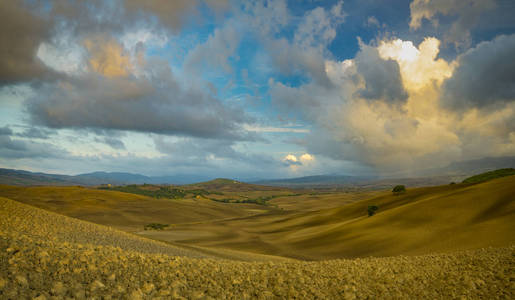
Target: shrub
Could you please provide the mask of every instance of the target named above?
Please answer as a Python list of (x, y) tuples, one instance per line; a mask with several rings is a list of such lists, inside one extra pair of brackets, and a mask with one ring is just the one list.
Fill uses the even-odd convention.
[(378, 209), (378, 206), (376, 205), (372, 205), (368, 206), (368, 215), (369, 217), (374, 215)]
[(393, 188), (392, 192), (395, 193), (401, 193), (406, 191), (406, 189), (404, 185), (397, 185)]
[(168, 224), (152, 223), (151, 223), (144, 226), (144, 230), (163, 230), (164, 228), (169, 226)]

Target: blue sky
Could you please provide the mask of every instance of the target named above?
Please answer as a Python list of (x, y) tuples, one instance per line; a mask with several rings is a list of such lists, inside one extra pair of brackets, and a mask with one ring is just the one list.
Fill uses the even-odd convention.
[(97, 171), (118, 171), (156, 175), (195, 174), (209, 177), (258, 178), (292, 177), (321, 174), (377, 175), (410, 174), (456, 161), (493, 156), (515, 155), (515, 22), (510, 12), (515, 11), (515, 3), (503, 0), (420, 1), (235, 1), (225, 0), (171, 1), (114, 0), (110, 1), (11, 1), (0, 3), (0, 41), (4, 47), (0, 54), (0, 167), (69, 174)]

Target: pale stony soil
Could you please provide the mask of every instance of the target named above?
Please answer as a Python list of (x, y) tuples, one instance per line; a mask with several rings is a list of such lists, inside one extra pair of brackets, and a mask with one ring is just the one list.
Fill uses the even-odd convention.
[(27, 237), (36, 240), (45, 240), (54, 242), (88, 244), (95, 245), (119, 247), (123, 250), (127, 250), (136, 251), (144, 253), (155, 253), (195, 257), (205, 257), (205, 255), (170, 245), (163, 242), (153, 241), (109, 227), (100, 225), (68, 217), (30, 206), (5, 198), (0, 197), (0, 230), (12, 234), (22, 234)]
[(0, 198), (0, 299), (93, 299), (127, 298), (132, 299), (252, 299), (296, 298), (305, 299), (422, 299), (515, 299), (515, 246), (466, 251), (444, 254), (409, 257), (404, 256), (315, 262), (240, 262), (227, 260), (178, 256), (172, 255), (196, 255), (195, 253), (118, 232), (112, 229), (45, 212), (4, 198)]

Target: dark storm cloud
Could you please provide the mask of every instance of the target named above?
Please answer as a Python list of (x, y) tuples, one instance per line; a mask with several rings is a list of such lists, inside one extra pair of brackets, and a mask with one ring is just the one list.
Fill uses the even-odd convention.
[(35, 56), (40, 43), (49, 37), (52, 26), (52, 22), (45, 18), (30, 12), (30, 9), (37, 11), (37, 7), (32, 7), (26, 6), (24, 1), (1, 1), (0, 6), (0, 19), (2, 23), (0, 27), (0, 86), (36, 79), (51, 74), (45, 65)]
[(444, 82), (441, 100), (443, 106), (457, 110), (465, 110), (471, 108), (480, 108), (493, 107), (497, 105), (502, 105), (515, 100), (515, 35), (511, 35), (507, 36), (503, 35), (498, 37), (491, 41), (483, 42), (458, 57), (458, 66), (454, 72), (453, 76)]
[(358, 53), (355, 59), (357, 70), (364, 80), (365, 87), (358, 91), (358, 95), (369, 100), (383, 100), (389, 103), (393, 103), (406, 102), (408, 95), (403, 86), (399, 66), (397, 62), (393, 60), (384, 60), (380, 57), (377, 49), (373, 47), (365, 45), (362, 45), (362, 49)]

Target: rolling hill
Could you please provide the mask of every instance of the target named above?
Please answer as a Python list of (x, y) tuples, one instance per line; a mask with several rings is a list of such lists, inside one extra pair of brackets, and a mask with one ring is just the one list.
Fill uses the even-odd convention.
[[(419, 256), (405, 256), (351, 260), (333, 260), (318, 262), (305, 262), (217, 249), (202, 250), (175, 246), (135, 236), (107, 227), (56, 214), (5, 198), (0, 197), (0, 298), (11, 299), (60, 299), (67, 298), (80, 299), (103, 298), (152, 299), (156, 298), (193, 299), (233, 298), (238, 299), (260, 298), (281, 299), (287, 298), (354, 299), (371, 298), (448, 299), (460, 297), (470, 299), (512, 298), (514, 292), (512, 279), (513, 275), (515, 247), (490, 248)], [(218, 259), (220, 254), (232, 259)], [(318, 221), (328, 222), (327, 215)], [(240, 262), (233, 259), (251, 260), (249, 262)], [(309, 220), (313, 225), (317, 226), (316, 220)]]
[[(515, 237), (512, 232), (515, 227), (515, 175), (473, 185), (461, 184), (409, 189), (404, 194), (396, 195), (389, 193), (365, 200), (355, 202), (341, 207), (313, 212), (297, 213), (293, 211), (283, 211), (234, 219), (178, 226), (173, 230), (159, 232), (159, 239), (200, 246), (224, 248), (313, 260), (352, 257), (411, 255), (444, 252), (493, 246), (505, 246), (515, 243)], [(372, 217), (368, 217), (366, 212), (368, 205), (379, 205), (378, 213)], [(210, 232), (210, 236), (201, 235), (200, 232)]]
[(72, 217), (100, 224), (111, 226), (128, 231), (140, 231), (146, 224), (153, 223), (172, 224), (187, 223), (246, 216), (271, 210), (275, 208), (254, 204), (234, 203), (222, 203), (202, 198), (174, 199), (156, 198), (130, 193), (73, 186), (61, 187), (25, 187), (0, 185), (0, 196), (1, 196)]

